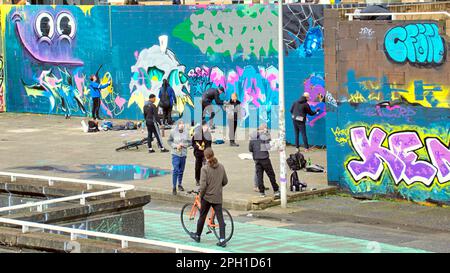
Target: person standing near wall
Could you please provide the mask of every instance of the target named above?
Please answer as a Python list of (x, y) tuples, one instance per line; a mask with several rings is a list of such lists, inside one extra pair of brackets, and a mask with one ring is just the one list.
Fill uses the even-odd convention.
[(231, 95), (231, 99), (227, 106), (227, 121), (229, 129), (229, 132), (230, 146), (234, 146), (238, 147), (239, 145), (235, 142), (235, 138), (237, 126), (241, 108), (240, 106), (241, 102), (237, 99), (237, 95), (238, 94), (234, 93)]
[(200, 242), (200, 237), (202, 233), (205, 221), (210, 208), (213, 207), (216, 216), (219, 224), (220, 239), (216, 246), (226, 247), (225, 234), (225, 224), (222, 211), (223, 195), (223, 188), (228, 182), (227, 174), (223, 165), (219, 163), (211, 148), (208, 148), (204, 151), (207, 163), (201, 170), (200, 201), (201, 199), (200, 216), (197, 223), (197, 229), (196, 233), (190, 233), (190, 237), (197, 242)]
[(160, 121), (158, 115), (158, 110), (154, 103), (155, 103), (156, 99), (156, 96), (152, 93), (149, 97), (149, 103), (145, 105), (143, 110), (145, 119), (146, 121), (146, 125), (148, 133), (148, 145), (149, 153), (153, 153), (155, 152), (152, 147), (152, 145), (153, 135), (154, 135), (156, 139), (161, 152), (168, 152), (168, 150), (163, 147), (161, 139), (159, 132), (160, 132), (159, 127)]
[(164, 79), (161, 87), (159, 93), (159, 107), (161, 107), (163, 111), (163, 125), (171, 125), (172, 123), (172, 110), (173, 106), (176, 102), (176, 98), (175, 93), (173, 89), (169, 84), (167, 79)]
[(249, 150), (252, 154), (255, 165), (257, 179), (259, 191), (261, 197), (265, 197), (265, 187), (263, 183), (263, 175), (265, 171), (268, 176), (270, 181), (274, 192), (275, 199), (280, 198), (279, 186), (276, 182), (276, 176), (272, 165), (269, 157), (270, 143), (271, 138), (266, 124), (262, 124), (257, 131), (253, 133), (250, 137)]
[(309, 151), (309, 146), (306, 131), (306, 127), (307, 115), (315, 116), (321, 109), (317, 109), (317, 111), (312, 111), (308, 103), (310, 99), (310, 94), (306, 91), (301, 98), (293, 103), (290, 110), (291, 115), (293, 122), (294, 129), (295, 135), (295, 142), (297, 150), (299, 151), (299, 133), (302, 133), (303, 143), (305, 147), (305, 152)]
[(172, 156), (173, 176), (172, 180), (173, 184), (173, 195), (177, 195), (177, 180), (178, 182), (178, 191), (184, 191), (182, 184), (183, 175), (185, 167), (187, 155), (187, 148), (191, 145), (191, 141), (189, 138), (189, 133), (185, 126), (184, 121), (180, 119), (177, 123), (176, 127), (172, 129), (168, 139), (168, 143), (172, 150)]
[(203, 93), (202, 98), (202, 120), (203, 122), (206, 118), (206, 114), (205, 109), (210, 113), (210, 116), (209, 125), (211, 129), (214, 129), (215, 127), (213, 123), (214, 117), (215, 117), (215, 113), (213, 109), (212, 100), (213, 102), (214, 100), (217, 105), (222, 105), (225, 103), (220, 99), (220, 95), (224, 92), (224, 88), (220, 86), (217, 88), (210, 88)]
[(192, 144), (194, 149), (193, 153), (195, 158), (195, 174), (196, 186), (200, 186), (201, 169), (204, 163), (205, 159), (204, 153), (205, 149), (210, 148), (212, 144), (212, 138), (211, 134), (209, 130), (208, 124), (206, 121), (202, 121), (202, 126), (197, 127), (194, 132), (192, 139)]
[(96, 75), (91, 75), (90, 77), (90, 81), (89, 88), (93, 102), (92, 113), (92, 118), (95, 120), (102, 120), (99, 115), (99, 112), (101, 104), (101, 89), (103, 89), (107, 87), (111, 84), (111, 80), (110, 80), (105, 84), (101, 85), (100, 83), (97, 83), (97, 79)]

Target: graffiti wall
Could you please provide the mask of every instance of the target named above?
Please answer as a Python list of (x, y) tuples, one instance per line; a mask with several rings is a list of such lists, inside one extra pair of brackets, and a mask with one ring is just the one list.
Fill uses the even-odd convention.
[[(0, 35), (0, 113), (5, 111), (5, 100), (4, 96), (5, 86), (5, 78), (4, 59), (4, 54), (3, 45), (4, 41), (3, 39), (3, 35)], [(2, 10), (0, 7), (0, 30), (2, 30), (4, 25), (4, 23), (2, 19), (1, 21), (2, 15)]]
[[(327, 75), (334, 75), (326, 80), (330, 92), (327, 104), (328, 177), (331, 184), (336, 184), (355, 195), (370, 196), (378, 195), (403, 198), (419, 202), (429, 202), (450, 204), (450, 87), (449, 38), (439, 21), (395, 21), (390, 23), (373, 21), (357, 22), (351, 23), (338, 21), (334, 28), (328, 28), (326, 35), (330, 48), (325, 48)], [(330, 18), (334, 14), (326, 13)]]
[[(307, 116), (307, 131), (308, 141), (310, 145), (325, 145), (326, 141), (325, 134), (325, 120), (326, 114), (325, 99), (326, 95), (324, 65), (323, 33), (324, 5), (289, 5), (284, 7), (283, 16), (284, 37), (286, 54), (285, 61), (285, 88), (286, 110), (289, 110), (293, 102), (299, 99), (305, 91), (311, 94), (311, 99), (309, 103), (313, 110), (321, 109), (320, 115), (312, 116)], [(291, 144), (295, 144), (294, 128), (290, 112), (286, 111), (285, 117), (286, 123), (286, 141)], [(301, 136), (300, 143), (302, 143)]]
[[(192, 113), (197, 101), (208, 88), (222, 86), (226, 89), (222, 99), (229, 99), (232, 93), (236, 93), (244, 108), (241, 126), (250, 126), (247, 120), (251, 113), (258, 112), (258, 122), (269, 122), (273, 115), (271, 107), (278, 104), (277, 14), (275, 5), (231, 5), (202, 7), (188, 6), (162, 6), (158, 7), (134, 6), (28, 6), (22, 7), (6, 6), (2, 7), (5, 25), (4, 36), (7, 43), (6, 61), (8, 91), (6, 95), (8, 111), (66, 115), (64, 116), (89, 116), (91, 111), (91, 75), (96, 75), (96, 82), (102, 84), (113, 83), (101, 91), (101, 115), (106, 118), (141, 119), (144, 104), (150, 94), (158, 95), (163, 79), (167, 79), (176, 93), (176, 111), (180, 114)], [(284, 7), (291, 12), (284, 19), (290, 21), (285, 30), (285, 41), (289, 60), (292, 64), (286, 72), (286, 77), (296, 79), (287, 83), (287, 104), (291, 104), (306, 89), (315, 94), (324, 94), (322, 39), (321, 19), (324, 9), (320, 6), (304, 6), (304, 8)], [(323, 116), (309, 119), (311, 139), (318, 139), (313, 135), (325, 130)], [(324, 107), (322, 101), (313, 101), (313, 107)], [(313, 62), (309, 67), (304, 62)]]

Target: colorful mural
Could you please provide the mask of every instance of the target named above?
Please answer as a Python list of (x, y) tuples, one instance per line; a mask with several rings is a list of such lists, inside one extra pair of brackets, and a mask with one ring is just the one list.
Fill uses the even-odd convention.
[[(325, 76), (323, 40), (323, 29), (324, 5), (285, 5), (283, 12), (284, 16), (283, 21), (283, 38), (285, 45), (285, 49), (287, 56), (285, 58), (285, 92), (286, 108), (290, 109), (291, 104), (295, 101), (299, 99), (304, 92), (308, 92), (312, 95), (309, 103), (312, 109), (321, 108), (320, 114), (313, 117), (307, 116), (307, 134), (309, 144), (322, 146), (326, 146), (325, 128), (326, 106), (327, 94), (324, 77)], [(289, 111), (286, 111), (285, 119), (286, 121), (286, 141), (291, 144), (295, 143), (294, 134), (294, 130)]]
[[(348, 35), (360, 37), (364, 45), (353, 50), (339, 45), (340, 40), (332, 41), (337, 44), (335, 67), (349, 67), (347, 71), (337, 72), (338, 90), (332, 90), (336, 100), (332, 103), (330, 98), (327, 107), (327, 162), (336, 162), (328, 165), (328, 178), (330, 184), (335, 184), (356, 196), (372, 198), (378, 196), (398, 197), (418, 202), (429, 202), (443, 204), (450, 204), (450, 106), (450, 84), (448, 76), (449, 67), (448, 63), (447, 40), (440, 34), (436, 24), (417, 22), (395, 22), (395, 25), (387, 24), (382, 27), (370, 22), (362, 22), (355, 28), (360, 32)], [(384, 42), (384, 51), (382, 55), (374, 50)], [(340, 30), (345, 31), (345, 27), (351, 27), (346, 23), (340, 22)], [(359, 56), (368, 56), (363, 60), (355, 60)], [(346, 35), (342, 35), (342, 40), (349, 39)], [(344, 58), (350, 54), (353, 58)]]
[[(278, 104), (278, 82), (277, 55), (273, 44), (276, 39), (277, 12), (273, 5), (235, 6), (181, 7), (164, 6), (157, 9), (150, 7), (113, 7), (91, 6), (87, 7), (65, 6), (32, 6), (20, 7), (8, 6), (5, 18), (5, 36), (8, 46), (7, 59), (12, 61), (6, 63), (7, 69), (12, 75), (8, 80), (10, 90), (7, 94), (9, 103), (9, 111), (81, 116), (89, 116), (91, 112), (91, 98), (89, 93), (90, 75), (97, 75), (98, 82), (105, 83), (111, 80), (112, 85), (101, 91), (101, 115), (106, 118), (142, 119), (142, 109), (150, 94), (158, 95), (163, 80), (167, 79), (175, 91), (177, 99), (176, 110), (181, 116), (185, 111), (194, 111), (194, 97), (200, 97), (207, 88), (221, 85), (227, 88), (223, 99), (228, 99), (235, 91), (247, 110), (241, 125), (248, 126), (245, 120), (254, 108), (263, 110), (260, 119), (269, 121), (272, 106)], [(137, 11), (142, 12), (142, 17), (134, 17)]]
[[(142, 109), (149, 95), (158, 93), (163, 80), (167, 79), (174, 89), (177, 99), (175, 110), (180, 116), (187, 111), (192, 114), (195, 109), (194, 101), (210, 87), (224, 86), (226, 91), (222, 99), (229, 99), (234, 91), (246, 109), (240, 126), (257, 126), (248, 121), (251, 114), (257, 113), (259, 122), (270, 122), (273, 108), (278, 102), (277, 7), (273, 5), (241, 5), (219, 6), (210, 5), (205, 7), (166, 6), (158, 7), (133, 6), (125, 7), (85, 6), (3, 6), (4, 34), (8, 49), (5, 66), (11, 76), (7, 80), (9, 93), (7, 91), (8, 111), (77, 116), (91, 116), (92, 100), (89, 92), (90, 76), (97, 75), (98, 82), (105, 83), (112, 79), (112, 85), (101, 91), (101, 116), (105, 118), (142, 119)], [(291, 12), (286, 15), (285, 43), (294, 66), (285, 76), (293, 75), (297, 82), (286, 82), (288, 105), (307, 89), (311, 92), (318, 90), (322, 97), (326, 95), (323, 78), (323, 35), (322, 27), (323, 7), (319, 5), (284, 7)], [(324, 113), (320, 116), (309, 121), (311, 138), (315, 144), (324, 145)], [(323, 101), (314, 101), (311, 106), (325, 109)], [(305, 69), (304, 62), (314, 62), (312, 66)], [(293, 131), (288, 129), (288, 138), (293, 137)], [(141, 16), (135, 17), (137, 11)], [(216, 120), (220, 126), (222, 121)]]

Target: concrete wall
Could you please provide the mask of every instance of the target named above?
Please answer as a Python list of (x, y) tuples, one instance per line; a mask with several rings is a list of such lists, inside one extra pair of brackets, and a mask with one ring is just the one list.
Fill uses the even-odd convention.
[(342, 188), (356, 195), (383, 195), (399, 197), (417, 201), (424, 201), (450, 203), (450, 153), (449, 149), (450, 137), (450, 87), (449, 38), (446, 34), (445, 22), (425, 20), (417, 21), (357, 21), (351, 22), (338, 20), (338, 11), (327, 11), (324, 24), (325, 30), (326, 85), (332, 96), (328, 99), (327, 110), (328, 178), (331, 184), (337, 184)]
[[(200, 108), (199, 99), (206, 88), (221, 85), (226, 87), (225, 100), (235, 91), (245, 107), (244, 116), (241, 126), (253, 127), (262, 122), (278, 121), (278, 93), (277, 20), (276, 5), (231, 6), (209, 6), (205, 8), (181, 6), (27, 6), (23, 7), (3, 6), (5, 28), (3, 32), (6, 42), (6, 68), (8, 72), (6, 102), (8, 111), (85, 116), (91, 112), (91, 98), (88, 91), (89, 75), (98, 73), (103, 83), (112, 78), (113, 86), (102, 91), (102, 111), (104, 118), (141, 119), (143, 103), (151, 92), (157, 94), (163, 78), (168, 78), (177, 95), (177, 110), (190, 122), (194, 115), (194, 108)], [(321, 19), (323, 15), (323, 6), (285, 7), (286, 14), (285, 20), (290, 20), (284, 34), (288, 57), (286, 66), (287, 90), (287, 108), (307, 88), (316, 90), (315, 93), (324, 93), (322, 35)], [(313, 127), (309, 132), (312, 144), (325, 145), (324, 132), (325, 128), (324, 113), (321, 117), (310, 120), (309, 125)], [(167, 49), (160, 47), (161, 36), (168, 36)], [(288, 122), (288, 141), (293, 142), (292, 124)], [(313, 107), (325, 108), (324, 103), (313, 103)], [(257, 115), (257, 120), (250, 121), (249, 114)], [(68, 35), (59, 33), (62, 25)], [(310, 41), (307, 49), (304, 42), (307, 37)], [(54, 21), (50, 30), (47, 23), (50, 20)], [(50, 39), (45, 37), (49, 32), (54, 35)], [(218, 125), (222, 119), (217, 117)], [(309, 33), (310, 28), (316, 32)], [(35, 28), (38, 21), (39, 29)]]

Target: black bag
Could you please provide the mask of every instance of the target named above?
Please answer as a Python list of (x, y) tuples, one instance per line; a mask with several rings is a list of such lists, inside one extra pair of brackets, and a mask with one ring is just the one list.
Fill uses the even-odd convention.
[(290, 179), (290, 190), (294, 192), (299, 191), (303, 191), (307, 186), (307, 184), (299, 180), (298, 175), (296, 171), (295, 171), (291, 174)]
[(297, 171), (302, 169), (305, 168), (307, 162), (306, 161), (303, 155), (299, 152), (298, 152), (294, 154), (290, 154), (286, 161), (289, 167), (292, 171)]
[(160, 100), (159, 105), (161, 108), (166, 108), (170, 107), (170, 98), (168, 90), (167, 89), (169, 88), (161, 87), (161, 96)]

